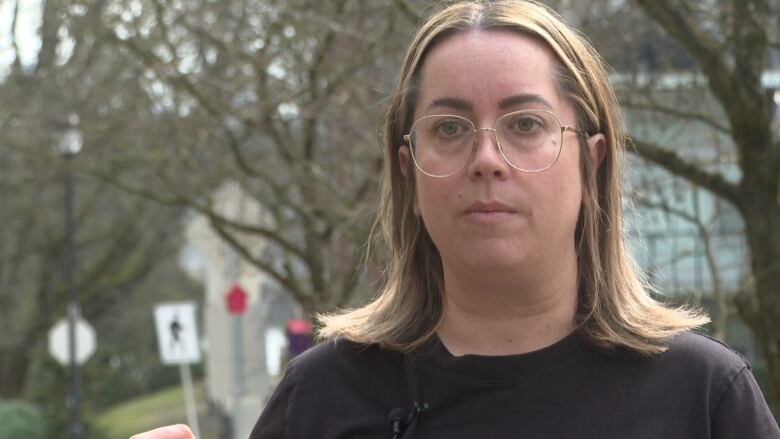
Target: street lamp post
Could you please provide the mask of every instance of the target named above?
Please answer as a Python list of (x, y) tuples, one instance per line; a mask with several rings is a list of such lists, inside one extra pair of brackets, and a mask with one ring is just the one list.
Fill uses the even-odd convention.
[(78, 367), (76, 360), (76, 322), (80, 314), (75, 281), (76, 266), (74, 207), (74, 187), (71, 166), (71, 160), (82, 148), (82, 136), (80, 131), (77, 127), (79, 117), (72, 115), (69, 119), (70, 126), (65, 132), (58, 146), (59, 153), (64, 160), (64, 172), (65, 234), (65, 277), (68, 296), (67, 309), (68, 326), (69, 390), (67, 401), (69, 412), (69, 439), (78, 439), (82, 438), (82, 428), (79, 417), (79, 391), (80, 383)]

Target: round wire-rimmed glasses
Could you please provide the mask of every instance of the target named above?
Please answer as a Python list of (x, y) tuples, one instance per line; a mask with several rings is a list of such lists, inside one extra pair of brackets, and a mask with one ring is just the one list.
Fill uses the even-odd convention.
[(469, 161), (476, 148), (476, 136), (479, 131), (491, 131), (495, 135), (497, 147), (502, 158), (513, 168), (522, 172), (532, 173), (545, 171), (554, 165), (559, 158), (562, 147), (564, 132), (570, 131), (587, 138), (589, 134), (575, 127), (562, 125), (557, 115), (551, 111), (539, 109), (531, 109), (511, 112), (503, 115), (497, 119), (494, 128), (476, 128), (472, 120), (456, 115), (431, 115), (423, 117), (414, 122), (408, 134), (403, 137), (408, 144), (416, 167), (422, 173), (431, 177), (448, 177), (461, 171)]

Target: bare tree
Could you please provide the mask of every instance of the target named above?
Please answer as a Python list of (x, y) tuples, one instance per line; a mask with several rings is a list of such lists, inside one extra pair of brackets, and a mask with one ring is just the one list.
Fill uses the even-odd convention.
[[(82, 313), (88, 319), (94, 320), (132, 293), (134, 286), (153, 270), (157, 261), (175, 254), (179, 212), (121, 192), (104, 182), (89, 177), (84, 169), (100, 167), (105, 158), (103, 143), (108, 137), (118, 141), (127, 141), (136, 135), (127, 121), (127, 114), (151, 114), (142, 109), (152, 107), (132, 85), (136, 78), (114, 59), (110, 48), (94, 37), (104, 2), (96, 2), (92, 8), (54, 1), (41, 2), (43, 20), (39, 32), (41, 47), (33, 61), (26, 64), (17, 55), (0, 81), (0, 222), (3, 226), (0, 230), (0, 397), (19, 397), (23, 393), (34, 348), (41, 347), (52, 322), (64, 316), (66, 294), (62, 270), (64, 261), (63, 190), (63, 163), (55, 148), (68, 114), (79, 114), (85, 142), (82, 153), (71, 160), (76, 184), (76, 243), (78, 255), (77, 291)], [(19, 7), (16, 1), (15, 17)]]
[[(380, 161), (377, 133), (381, 104), (392, 84), (392, 67), (401, 53), (396, 34), (406, 35), (411, 22), (400, 15), (397, 5), (390, 1), (370, 2), (342, 0), (331, 2), (284, 1), (166, 2), (146, 1), (136, 17), (123, 14), (121, 8), (106, 20), (103, 36), (144, 75), (139, 81), (159, 104), (159, 119), (165, 121), (163, 140), (138, 151), (115, 150), (112, 169), (99, 173), (102, 178), (123, 189), (170, 205), (185, 206), (207, 217), (216, 233), (236, 249), (241, 256), (275, 280), (302, 305), (307, 314), (353, 303), (366, 295), (361, 278), (362, 247), (370, 225), (370, 206), (375, 192)], [(215, 187), (227, 181), (235, 182), (264, 210), (264, 222), (249, 224), (215, 210)], [(243, 236), (261, 237), (271, 248), (263, 251), (251, 246)], [(156, 181), (155, 190), (137, 188), (137, 181)]]
[[(769, 382), (775, 403), (780, 401), (780, 211), (780, 138), (777, 122), (776, 90), (767, 89), (761, 78), (773, 68), (777, 68), (780, 2), (754, 0), (736, 1), (636, 0), (629, 4), (601, 4), (604, 21), (622, 7), (622, 20), (609, 21), (619, 27), (632, 20), (637, 29), (626, 31), (632, 37), (631, 46), (622, 46), (624, 55), (615, 57), (623, 78), (618, 84), (625, 103), (636, 111), (651, 112), (687, 125), (685, 129), (660, 135), (664, 125), (655, 124), (647, 131), (631, 130), (637, 155), (702, 188), (734, 207), (742, 220), (750, 258), (749, 287), (735, 299), (739, 314), (752, 329), (760, 344), (769, 369)], [(630, 9), (637, 6), (655, 25), (650, 26)]]

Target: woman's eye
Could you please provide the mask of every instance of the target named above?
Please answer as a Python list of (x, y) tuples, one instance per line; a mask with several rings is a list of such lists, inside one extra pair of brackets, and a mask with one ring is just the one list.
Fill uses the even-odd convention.
[(442, 134), (446, 136), (453, 136), (458, 134), (462, 128), (461, 125), (454, 121), (442, 121), (438, 127), (438, 131)]
[(530, 117), (522, 117), (515, 120), (513, 124), (514, 129), (524, 133), (532, 132), (536, 129), (541, 125), (538, 120)]

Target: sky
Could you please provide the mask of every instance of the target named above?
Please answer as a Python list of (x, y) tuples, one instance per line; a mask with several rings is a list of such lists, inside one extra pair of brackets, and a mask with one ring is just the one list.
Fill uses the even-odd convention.
[[(41, 21), (41, 0), (0, 0), (0, 77), (5, 75), (13, 59), (12, 35), (15, 33), (20, 53), (20, 59), (23, 66), (30, 67), (34, 65), (41, 43), (38, 31)], [(15, 30), (11, 29), (13, 18), (13, 12), (17, 1), (19, 5), (19, 14)]]

